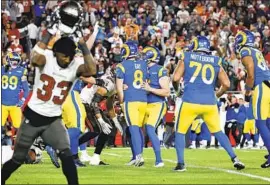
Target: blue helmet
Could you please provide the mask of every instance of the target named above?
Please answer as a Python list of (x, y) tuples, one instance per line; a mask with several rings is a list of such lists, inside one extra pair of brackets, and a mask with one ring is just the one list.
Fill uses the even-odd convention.
[(235, 37), (234, 49), (236, 53), (239, 53), (241, 48), (244, 46), (247, 46), (254, 47), (255, 37), (251, 31), (247, 30), (240, 30), (242, 31), (238, 31)]
[(21, 59), (20, 55), (16, 52), (9, 52), (6, 56), (6, 61), (8, 62), (9, 66), (12, 66), (10, 67), (15, 68), (19, 65), (20, 65), (21, 61)]
[(143, 59), (148, 61), (151, 62), (149, 61), (154, 62), (159, 62), (160, 58), (160, 53), (159, 49), (155, 48), (157, 47), (146, 46), (142, 51), (143, 55)]
[(192, 40), (190, 45), (188, 49), (191, 51), (200, 51), (208, 53), (210, 53), (210, 41), (204, 36), (198, 36)]
[(132, 57), (136, 57), (138, 54), (138, 44), (136, 42), (132, 41), (128, 41), (122, 45), (121, 52), (122, 59), (126, 59)]

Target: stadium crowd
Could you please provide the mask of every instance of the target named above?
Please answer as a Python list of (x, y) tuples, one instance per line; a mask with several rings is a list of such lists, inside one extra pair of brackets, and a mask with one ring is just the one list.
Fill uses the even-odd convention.
[[(180, 56), (181, 51), (185, 49), (193, 38), (198, 35), (205, 35), (211, 42), (211, 49), (213, 54), (222, 57), (222, 64), (230, 79), (231, 83), (230, 91), (240, 91), (244, 90), (244, 81), (246, 74), (243, 66), (234, 52), (233, 44), (236, 31), (246, 28), (250, 29), (256, 37), (255, 45), (261, 50), (270, 67), (270, 10), (269, 6), (270, 2), (266, 0), (220, 0), (216, 1), (208, 0), (166, 0), (161, 1), (157, 0), (139, 1), (112, 0), (104, 1), (98, 0), (94, 1), (86, 0), (81, 2), (84, 11), (83, 16), (83, 32), (85, 39), (89, 38), (93, 30), (94, 23), (99, 22), (100, 29), (95, 43), (91, 52), (96, 60), (97, 69), (100, 76), (105, 73), (108, 66), (119, 63), (121, 60), (120, 50), (123, 43), (128, 40), (137, 40), (140, 50), (146, 46), (156, 46), (161, 52), (160, 64), (169, 69), (170, 74), (172, 74)], [(30, 52), (35, 44), (40, 41), (50, 19), (50, 14), (58, 4), (63, 2), (60, 0), (56, 1), (38, 0), (12, 0), (8, 1), (2, 1), (1, 32), (2, 65), (5, 65), (5, 59), (7, 52), (14, 51), (21, 54), (22, 61), (21, 65), (28, 69), (27, 77), (29, 85), (33, 85), (35, 72), (33, 66), (30, 66)], [(11, 128), (7, 126), (5, 133), (2, 134), (2, 144), (10, 144)], [(170, 98), (168, 107), (175, 105), (175, 95), (173, 92)], [(114, 145), (115, 136), (112, 136), (111, 145)], [(165, 135), (166, 142), (169, 137)], [(171, 143), (164, 143), (171, 146)]]

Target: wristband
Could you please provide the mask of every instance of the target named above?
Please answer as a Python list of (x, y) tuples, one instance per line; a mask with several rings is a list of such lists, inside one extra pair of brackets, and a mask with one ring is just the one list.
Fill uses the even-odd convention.
[(252, 90), (254, 89), (248, 86), (247, 85), (246, 83), (245, 85), (245, 90), (251, 91)]
[(44, 55), (45, 55), (45, 50), (41, 48), (37, 45), (34, 45), (36, 46), (32, 49), (39, 54)]

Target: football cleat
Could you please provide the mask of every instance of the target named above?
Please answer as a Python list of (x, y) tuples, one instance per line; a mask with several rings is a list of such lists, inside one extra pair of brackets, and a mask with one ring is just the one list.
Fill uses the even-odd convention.
[(158, 162), (160, 163), (156, 163), (154, 166), (154, 167), (159, 168), (164, 167), (166, 165), (162, 162)]
[(86, 165), (79, 160), (81, 159), (74, 159), (75, 166), (78, 167), (86, 167)]
[(267, 161), (261, 165), (261, 168), (270, 168), (270, 163)]
[(47, 153), (49, 156), (51, 160), (51, 161), (56, 168), (60, 168), (60, 165), (58, 161), (58, 157), (57, 154), (53, 148), (49, 146), (45, 146), (47, 147), (45, 148), (47, 152)]
[(100, 161), (99, 165), (109, 165), (109, 164), (102, 161)]
[(196, 149), (196, 145), (191, 145), (187, 148), (192, 149)]
[(186, 169), (185, 164), (179, 163), (177, 163), (177, 165), (173, 170), (178, 172), (182, 172), (186, 171)]
[(88, 162), (91, 161), (91, 157), (87, 154), (82, 154), (80, 157), (80, 161), (84, 162)]
[(234, 166), (237, 170), (241, 170), (245, 168), (245, 165), (236, 157), (233, 159), (232, 160)]
[(131, 159), (128, 163), (126, 163), (127, 166), (131, 166), (134, 165), (136, 160), (135, 159)]
[(142, 154), (139, 154), (138, 156), (137, 154), (134, 165), (137, 167), (143, 166), (144, 164), (144, 160), (142, 156)]

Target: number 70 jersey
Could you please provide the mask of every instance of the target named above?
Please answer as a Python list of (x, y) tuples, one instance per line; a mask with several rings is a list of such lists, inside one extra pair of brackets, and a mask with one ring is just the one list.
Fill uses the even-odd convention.
[(53, 52), (49, 50), (45, 50), (46, 63), (44, 67), (40, 68), (36, 67), (35, 83), (33, 89), (33, 93), (31, 98), (28, 103), (28, 106), (34, 111), (39, 114), (44, 116), (51, 117), (60, 116), (62, 112), (61, 107), (66, 98), (73, 83), (76, 79), (76, 73), (79, 66), (83, 64), (83, 58), (75, 58), (66, 69), (62, 68), (57, 64), (56, 58), (53, 56)]
[(195, 103), (193, 104), (216, 105), (215, 86), (217, 77), (220, 70), (221, 61), (222, 59), (220, 57), (208, 55), (201, 53), (185, 52), (181, 54), (181, 59), (184, 63), (185, 68), (184, 77), (184, 86), (185, 84), (184, 93), (182, 99), (184, 102)]

